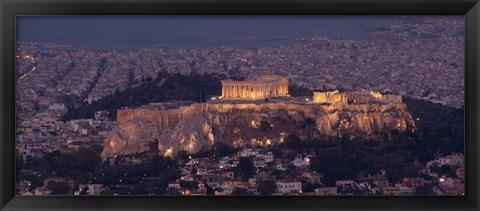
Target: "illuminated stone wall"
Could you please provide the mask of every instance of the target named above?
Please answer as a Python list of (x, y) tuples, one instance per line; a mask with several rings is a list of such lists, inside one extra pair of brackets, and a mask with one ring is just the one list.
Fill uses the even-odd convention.
[(159, 106), (149, 106), (129, 109), (129, 108), (117, 110), (117, 124), (121, 125), (135, 118), (140, 118), (145, 119), (159, 126), (163, 129), (173, 128), (183, 119), (188, 118), (203, 110), (204, 104), (193, 103), (193, 104), (174, 107), (166, 108)]

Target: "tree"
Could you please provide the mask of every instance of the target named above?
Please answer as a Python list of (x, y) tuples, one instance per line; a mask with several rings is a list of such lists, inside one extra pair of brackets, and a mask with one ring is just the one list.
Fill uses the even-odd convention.
[(415, 190), (414, 195), (435, 195), (435, 193), (434, 193), (432, 185), (428, 184), (425, 184), (427, 185), (416, 187)]
[(277, 187), (275, 181), (271, 180), (262, 180), (264, 181), (260, 181), (258, 185), (258, 190), (261, 194), (262, 195), (271, 195), (276, 191)]
[[(321, 153), (317, 155), (317, 157), (310, 160), (310, 167), (312, 171), (322, 172), (323, 176), (322, 181), (327, 187), (331, 187), (335, 185), (335, 182), (339, 179), (346, 179), (344, 175), (340, 175), (340, 171), (339, 167), (343, 162), (344, 157), (340, 154), (342, 153), (337, 147), (327, 150), (326, 150)], [(344, 166), (349, 166), (352, 164), (348, 162), (348, 165), (341, 165)]]
[(189, 159), (189, 155), (187, 151), (183, 150), (180, 150), (177, 154), (178, 158), (181, 160), (185, 160)]
[(455, 177), (456, 175), (456, 170), (452, 167), (448, 165), (443, 165), (440, 167), (435, 167), (437, 166), (432, 167), (431, 171), (434, 172), (436, 172), (440, 174), (446, 175), (450, 177)]
[(239, 163), (238, 165), (235, 173), (238, 175), (242, 176), (242, 177), (245, 181), (247, 180), (255, 174), (256, 170), (256, 169), (251, 159), (247, 157), (242, 157), (241, 159), (240, 157)]
[(280, 149), (276, 148), (272, 148), (274, 149), (271, 149), (271, 151), (274, 157), (276, 158), (280, 157), (283, 153)]
[(148, 152), (152, 157), (158, 155), (159, 153), (158, 145), (159, 141), (158, 139), (153, 139), (155, 140), (149, 143), (149, 148)]
[(194, 167), (192, 168), (190, 173), (194, 175), (198, 174), (197, 173), (197, 169), (198, 168)]
[(180, 191), (176, 188), (170, 187), (167, 191), (169, 195), (181, 195)]
[(289, 135), (288, 135), (285, 141), (285, 146), (286, 146), (291, 149), (297, 149), (295, 150), (300, 151), (302, 147), (302, 144), (300, 139), (297, 135), (291, 134)]
[(206, 189), (206, 194), (209, 195), (215, 195), (214, 193), (215, 191), (211, 188), (213, 187), (207, 186)]
[(79, 195), (88, 195), (88, 191), (87, 193), (88, 189), (89, 188), (84, 188), (80, 191)]
[(272, 131), (272, 127), (270, 123), (267, 120), (263, 119), (262, 118), (259, 128), (264, 132), (270, 132)]
[(197, 187), (199, 187), (197, 182), (195, 181), (181, 181), (180, 183), (180, 187), (192, 190), (197, 189), (199, 188)]
[(52, 192), (52, 195), (64, 195), (68, 194), (70, 190), (70, 186), (69, 184), (65, 182), (61, 182), (49, 181), (47, 186), (49, 190), (53, 191)]
[(106, 190), (104, 191), (99, 195), (113, 195), (113, 192), (110, 190)]
[(115, 97), (120, 97), (121, 92), (120, 91), (119, 87), (117, 86), (115, 91), (114, 94)]
[(211, 150), (209, 152), (209, 156), (212, 157), (218, 157), (229, 156), (233, 154), (234, 152), (233, 148), (229, 145), (225, 143), (221, 142), (215, 142), (212, 146)]
[(321, 186), (320, 184), (316, 184), (308, 183), (308, 182), (304, 184), (303, 187), (304, 192), (314, 192), (316, 188), (322, 187)]
[(247, 191), (249, 190), (242, 188), (238, 188), (239, 187), (235, 188), (232, 192), (231, 195), (251, 195), (253, 194)]
[(308, 138), (309, 140), (313, 139), (313, 134), (315, 130), (316, 123), (315, 119), (308, 117), (310, 118), (306, 118), (305, 122), (303, 122), (302, 127), (303, 128), (307, 130)]

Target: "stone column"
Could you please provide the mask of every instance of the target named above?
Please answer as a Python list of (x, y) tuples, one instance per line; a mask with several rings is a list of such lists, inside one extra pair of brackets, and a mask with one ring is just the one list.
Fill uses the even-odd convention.
[(277, 83), (274, 83), (274, 92), (276, 96), (279, 96), (280, 95), (280, 91), (279, 88), (281, 87), (279, 82), (275, 82)]
[(282, 94), (282, 83), (280, 82), (278, 83), (276, 83), (275, 86), (275, 92), (277, 96), (281, 96)]
[(244, 84), (242, 87), (242, 98), (245, 98), (246, 96), (246, 87)]
[(243, 85), (243, 97), (248, 99), (247, 88), (247, 84)]
[(283, 95), (283, 91), (284, 87), (283, 86), (283, 82), (280, 82), (279, 85), (278, 91), (278, 95)]
[(262, 98), (263, 96), (262, 91), (263, 93), (263, 89), (262, 85), (258, 85), (258, 89), (257, 94), (259, 98)]
[(263, 98), (265, 98), (265, 86), (261, 85), (262, 89), (261, 87), (260, 96)]
[(243, 85), (243, 97), (248, 99), (247, 88), (247, 84)]
[(268, 92), (266, 91), (267, 89), (266, 85), (264, 83), (263, 88), (264, 98), (267, 98), (268, 96), (266, 93)]
[(235, 85), (234, 88), (234, 98), (238, 98), (238, 85)]
[(282, 91), (283, 87), (281, 82), (277, 83), (275, 87), (277, 97), (278, 96), (284, 95), (282, 93)]
[(239, 85), (239, 98), (243, 98), (243, 89), (242, 85)]
[(281, 84), (281, 90), (280, 88), (281, 95), (285, 95), (284, 90), (284, 83)]
[(262, 98), (263, 97), (262, 92), (262, 86), (261, 85), (257, 85), (258, 88), (257, 93), (258, 98)]
[(279, 93), (279, 95), (284, 95), (284, 84), (283, 80), (280, 84)]
[(262, 85), (262, 98), (265, 98), (265, 85)]
[(242, 88), (242, 98), (245, 98), (246, 96), (246, 88), (245, 83)]
[(225, 93), (226, 94), (222, 97), (228, 97), (228, 86), (226, 86), (224, 87)]
[(262, 96), (261, 91), (262, 93), (262, 86), (261, 85), (257, 85), (257, 89), (256, 94), (257, 92), (257, 98), (261, 98)]
[(236, 86), (236, 98), (240, 98), (240, 88), (238, 84)]
[(250, 93), (251, 92), (252, 99), (253, 98), (255, 98), (255, 87), (252, 83), (251, 89)]

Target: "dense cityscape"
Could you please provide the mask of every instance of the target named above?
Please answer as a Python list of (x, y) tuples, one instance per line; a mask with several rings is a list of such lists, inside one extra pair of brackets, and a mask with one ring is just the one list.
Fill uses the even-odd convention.
[[(74, 44), (44, 42), (19, 42), (17, 48), (17, 193), (23, 195), (349, 195), (464, 195), (464, 167), (463, 144), (456, 138), (463, 137), (464, 76), (464, 42), (462, 17), (412, 17), (400, 18), (392, 25), (373, 28), (364, 32), (371, 39), (361, 40), (319, 37), (308, 37), (277, 46), (250, 48), (223, 47), (201, 48), (145, 48), (138, 50), (106, 50), (70, 49)], [(135, 97), (127, 95), (145, 87), (162, 86), (159, 90), (189, 90), (193, 87), (174, 81), (184, 77), (194, 84), (210, 77), (218, 84), (228, 79), (240, 80), (273, 74), (288, 77), (288, 98), (315, 101), (312, 94), (332, 91), (349, 92), (368, 90), (375, 94), (402, 96), (416, 126), (416, 131), (382, 131), (374, 138), (353, 137), (354, 134), (325, 136), (311, 128), (319, 128), (308, 118), (300, 118), (290, 130), (299, 132), (281, 133), (278, 145), (268, 144), (269, 139), (257, 144), (239, 146), (216, 142), (206, 151), (191, 152), (183, 150), (162, 149), (157, 140), (147, 143), (139, 152), (108, 157), (102, 156), (113, 133), (122, 127), (115, 110), (102, 109), (93, 111), (89, 118), (79, 118), (71, 114), (100, 104), (110, 99), (105, 105), (117, 108), (132, 105), (119, 103)], [(200, 92), (199, 98), (169, 95), (168, 99), (215, 103), (219, 96), (225, 96), (221, 89), (211, 88), (212, 92)], [(260, 119), (240, 129), (256, 131), (266, 136), (277, 131), (277, 122)], [(259, 101), (274, 103), (281, 100), (263, 98)], [(161, 101), (154, 97), (139, 105)], [(438, 117), (432, 117), (434, 112), (439, 112)], [(435, 123), (434, 118), (443, 119)]]

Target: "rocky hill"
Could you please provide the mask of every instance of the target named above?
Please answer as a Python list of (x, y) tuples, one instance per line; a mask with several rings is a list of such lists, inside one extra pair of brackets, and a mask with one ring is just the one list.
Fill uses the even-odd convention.
[[(190, 105), (168, 110), (148, 109), (143, 108), (139, 111), (131, 110), (128, 118), (124, 117), (121, 121), (117, 120), (118, 125), (109, 135), (105, 142), (105, 146), (101, 157), (106, 158), (144, 152), (149, 149), (149, 144), (158, 141), (158, 151), (166, 156), (175, 156), (179, 151), (184, 150), (190, 153), (195, 153), (207, 150), (216, 142), (223, 142), (235, 147), (251, 147), (275, 145), (283, 142), (287, 135), (295, 134), (303, 138), (313, 138), (321, 136), (343, 136), (347, 133), (350, 138), (358, 137), (381, 138), (382, 132), (395, 130), (402, 131), (412, 131), (416, 128), (414, 121), (405, 104), (399, 103), (356, 105), (328, 105), (284, 103), (247, 103), (239, 104), (206, 102), (208, 103), (195, 103)], [(168, 128), (164, 125), (165, 121), (169, 122)]]

